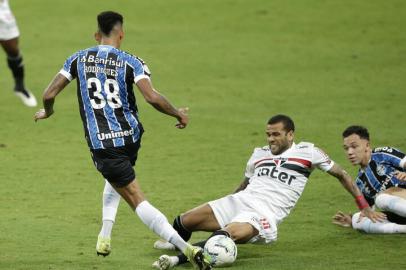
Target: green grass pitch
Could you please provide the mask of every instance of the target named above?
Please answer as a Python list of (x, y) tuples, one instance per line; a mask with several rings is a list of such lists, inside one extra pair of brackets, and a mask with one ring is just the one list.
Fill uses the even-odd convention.
[[(69, 55), (77, 50), (94, 45), (95, 17), (100, 11), (109, 9), (122, 12), (125, 17), (126, 36), (122, 48), (143, 58), (152, 70), (154, 86), (178, 106), (190, 106), (191, 125), (183, 131), (175, 129), (173, 119), (162, 115), (146, 104), (137, 92), (141, 120), (146, 130), (136, 169), (139, 181), (149, 200), (171, 220), (178, 214), (202, 203), (231, 192), (242, 180), (245, 164), (255, 146), (265, 145), (264, 124), (272, 114), (285, 113), (294, 119), (297, 127), (296, 141), (313, 141), (353, 175), (356, 171), (345, 159), (341, 144), (341, 132), (347, 125), (356, 123), (369, 126), (373, 145), (391, 145), (406, 151), (405, 101), (406, 97), (406, 3), (402, 0), (330, 0), (289, 1), (277, 0), (195, 0), (104, 1), (100, 0), (11, 0), (11, 4), (22, 32), (21, 45), (26, 66), (26, 84), (38, 97)], [(161, 253), (151, 247), (156, 238), (122, 201), (113, 233), (112, 254), (105, 258), (95, 256), (95, 244), (100, 227), (103, 181), (93, 166), (84, 138), (78, 110), (74, 82), (57, 98), (54, 117), (36, 124), (32, 121), (35, 109), (24, 107), (12, 92), (12, 81), (4, 53), (0, 53), (0, 269), (150, 269), (152, 263)], [(405, 235), (368, 235), (331, 225), (331, 217), (337, 210), (354, 211), (356, 207), (351, 198), (334, 178), (317, 171), (313, 173), (302, 197), (290, 216), (279, 226), (278, 242), (270, 246), (239, 245), (239, 258), (231, 269), (318, 269), (405, 269)], [(193, 240), (203, 239), (207, 233), (196, 233)], [(185, 265), (179, 269), (192, 269)]]

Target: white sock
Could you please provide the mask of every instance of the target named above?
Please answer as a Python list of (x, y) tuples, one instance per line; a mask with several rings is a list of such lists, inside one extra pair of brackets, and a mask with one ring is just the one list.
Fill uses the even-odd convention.
[(406, 233), (406, 225), (402, 225), (386, 221), (382, 222), (377, 222), (373, 223), (369, 218), (365, 217), (362, 218), (360, 222), (357, 222), (359, 218), (359, 213), (357, 213), (353, 215), (352, 220), (352, 224), (353, 228), (368, 233), (373, 233), (378, 234), (376, 233), (385, 234)]
[(102, 228), (99, 234), (99, 236), (103, 237), (104, 238), (111, 238), (111, 234), (112, 228), (114, 224), (114, 222), (110, 220), (103, 220), (103, 223)]
[(400, 216), (405, 217), (406, 217), (406, 200), (397, 196), (392, 195), (388, 194), (378, 194), (375, 200), (375, 203), (380, 209), (392, 212)]
[(171, 264), (173, 266), (174, 266), (178, 265), (179, 261), (179, 258), (176, 256), (170, 256)]
[(115, 190), (109, 183), (106, 179), (103, 194), (103, 204), (102, 219), (103, 223), (99, 236), (106, 238), (110, 238), (113, 225), (114, 224), (120, 200), (120, 196)]
[(173, 244), (177, 247), (184, 253), (189, 244), (186, 243), (178, 234), (168, 222), (165, 216), (157, 209), (148, 202), (143, 200), (137, 207), (135, 211), (144, 224), (148, 226), (148, 227), (162, 238), (169, 242)]

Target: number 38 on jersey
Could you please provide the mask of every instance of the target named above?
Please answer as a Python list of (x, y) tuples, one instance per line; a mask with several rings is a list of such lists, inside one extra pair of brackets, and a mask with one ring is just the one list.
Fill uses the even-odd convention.
[(87, 80), (87, 87), (89, 92), (90, 102), (94, 109), (103, 109), (106, 105), (106, 104), (110, 107), (114, 109), (120, 108), (122, 107), (122, 103), (120, 99), (119, 92), (119, 86), (117, 81), (113, 79), (106, 79), (103, 85), (102, 85), (101, 81), (97, 78), (94, 77)]

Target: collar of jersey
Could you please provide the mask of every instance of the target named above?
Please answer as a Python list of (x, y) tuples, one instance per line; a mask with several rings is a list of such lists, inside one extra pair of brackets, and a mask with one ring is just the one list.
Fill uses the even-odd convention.
[(103, 47), (116, 48), (114, 46), (110, 45), (104, 45), (101, 44), (97, 46), (99, 47)]

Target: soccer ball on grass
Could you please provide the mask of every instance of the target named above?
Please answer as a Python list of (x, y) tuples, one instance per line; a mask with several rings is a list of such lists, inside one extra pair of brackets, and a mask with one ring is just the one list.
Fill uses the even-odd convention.
[(222, 267), (231, 265), (236, 259), (237, 255), (237, 247), (232, 239), (224, 235), (217, 235), (210, 238), (206, 243), (204, 247), (204, 251), (211, 257), (212, 266), (217, 267)]

